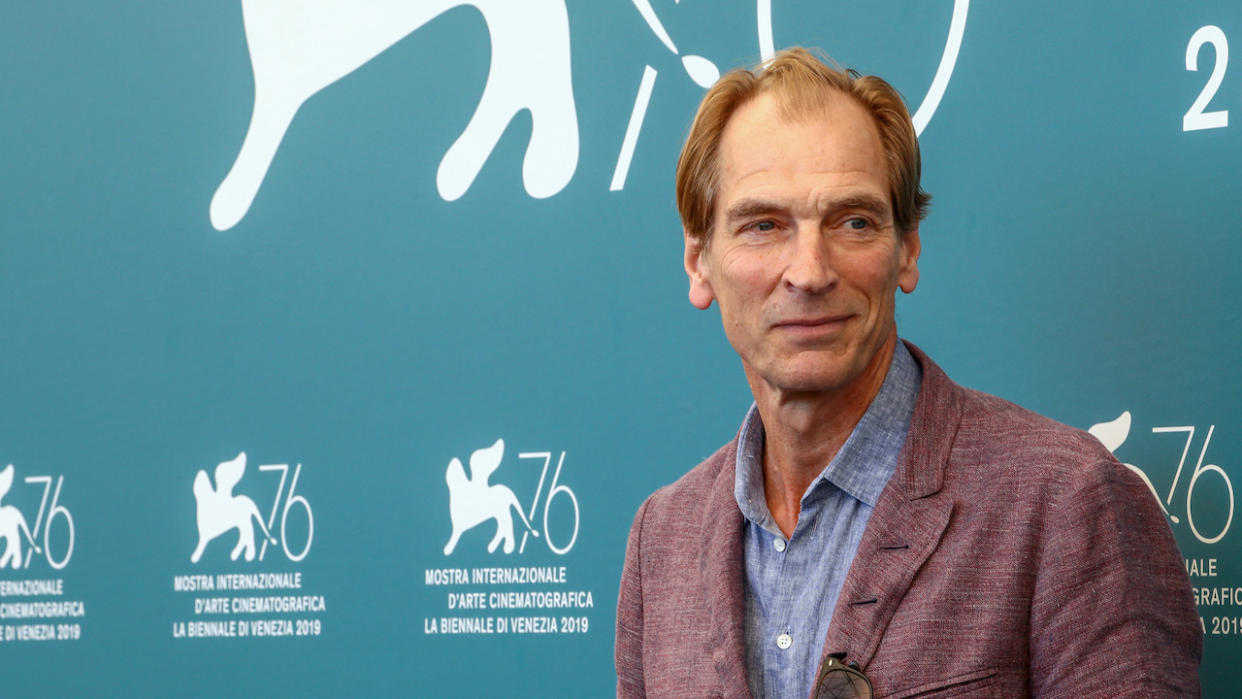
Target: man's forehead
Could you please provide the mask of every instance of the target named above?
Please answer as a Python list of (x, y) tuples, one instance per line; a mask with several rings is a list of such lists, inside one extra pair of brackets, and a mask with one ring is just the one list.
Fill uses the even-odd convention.
[(733, 206), (725, 199), (737, 199), (738, 189), (762, 188), (803, 177), (815, 178), (843, 189), (857, 190), (851, 196), (863, 196), (885, 192), (886, 162), (876, 126), (869, 113), (852, 99), (844, 95), (824, 104), (822, 108), (793, 119), (775, 95), (764, 94), (750, 101), (735, 112), (722, 134), (720, 150), (720, 198), (717, 202), (717, 210)]
[(879, 130), (872, 115), (860, 103), (850, 96), (833, 89), (827, 89), (823, 99), (798, 106), (776, 92), (764, 92), (740, 105), (729, 118), (721, 134), (722, 150), (739, 141), (766, 137), (770, 140), (779, 136), (781, 131), (796, 128), (842, 129), (857, 134), (860, 141), (870, 141), (863, 134), (875, 137), (874, 145), (879, 145)]

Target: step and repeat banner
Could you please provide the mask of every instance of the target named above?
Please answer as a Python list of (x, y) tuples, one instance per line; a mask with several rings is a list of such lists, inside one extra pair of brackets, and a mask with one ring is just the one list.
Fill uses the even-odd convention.
[(845, 65), (889, 78), (906, 96), (920, 133), (933, 212), (922, 228), (921, 286), (898, 306), (898, 328), (961, 381), (1092, 432), (1148, 482), (1182, 548), (1202, 618), (1206, 696), (1231, 696), (1242, 683), (1242, 537), (1234, 517), (1242, 487), (1242, 222), (1242, 71), (1229, 63), (1242, 45), (1242, 10), (1235, 1), (1006, 3), (941, 0), (838, 3), (821, 0), (317, 0), (199, 3), (9, 2), (0, 23), (0, 357), (0, 683), (7, 694), (609, 696), (615, 604), (627, 531), (639, 503), (733, 437), (751, 397), (715, 314), (689, 305), (672, 184), (675, 160), (698, 100), (720, 73), (790, 45), (818, 46)]

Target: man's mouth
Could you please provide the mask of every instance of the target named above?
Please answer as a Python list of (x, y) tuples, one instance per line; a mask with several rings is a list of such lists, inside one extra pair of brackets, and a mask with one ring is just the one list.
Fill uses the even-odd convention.
[(848, 314), (839, 314), (837, 315), (828, 315), (802, 316), (783, 320), (775, 324), (775, 327), (788, 328), (806, 328), (811, 329), (839, 325), (845, 322), (851, 316)]
[(775, 324), (773, 328), (786, 336), (808, 341), (815, 341), (830, 340), (841, 332), (847, 322), (852, 316), (848, 314), (837, 314), (833, 315), (815, 315), (801, 316), (785, 319)]

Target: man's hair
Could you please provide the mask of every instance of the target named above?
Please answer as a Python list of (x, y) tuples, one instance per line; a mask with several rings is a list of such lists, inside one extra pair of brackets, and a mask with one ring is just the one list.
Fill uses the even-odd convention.
[(793, 120), (822, 111), (828, 101), (843, 96), (851, 98), (868, 112), (874, 120), (887, 162), (889, 192), (896, 230), (902, 234), (914, 229), (926, 215), (931, 197), (920, 188), (921, 162), (918, 141), (910, 116), (899, 93), (883, 79), (829, 66), (803, 47), (777, 52), (774, 58), (753, 70), (735, 69), (726, 74), (708, 91), (699, 107), (677, 165), (676, 178), (677, 203), (683, 225), (690, 236), (705, 242), (710, 238), (720, 177), (720, 141), (729, 120), (740, 107), (762, 94), (773, 93), (779, 101), (782, 118)]

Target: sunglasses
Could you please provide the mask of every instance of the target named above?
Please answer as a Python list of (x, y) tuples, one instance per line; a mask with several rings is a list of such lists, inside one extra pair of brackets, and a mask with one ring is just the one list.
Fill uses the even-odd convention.
[(855, 663), (843, 664), (844, 654), (833, 654), (825, 657), (818, 672), (813, 696), (817, 699), (873, 699), (873, 688), (871, 682)]

